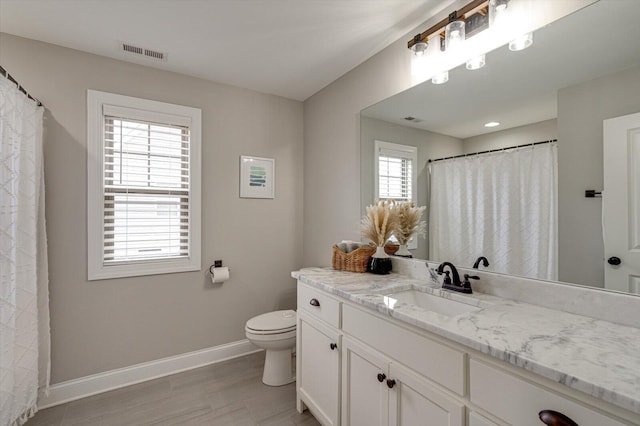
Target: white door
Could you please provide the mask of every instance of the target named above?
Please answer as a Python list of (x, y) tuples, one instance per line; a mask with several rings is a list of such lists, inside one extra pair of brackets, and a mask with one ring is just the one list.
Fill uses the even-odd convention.
[(605, 268), (605, 288), (627, 292), (640, 293), (640, 113), (604, 120), (604, 175), (603, 212)]
[(344, 336), (343, 340), (342, 361), (343, 380), (342, 387), (342, 426), (386, 426), (388, 422), (388, 386), (386, 382), (388, 375), (388, 361), (378, 353)]

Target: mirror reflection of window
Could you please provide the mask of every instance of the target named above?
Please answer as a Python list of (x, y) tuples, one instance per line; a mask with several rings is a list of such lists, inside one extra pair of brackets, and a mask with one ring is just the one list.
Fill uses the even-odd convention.
[[(411, 201), (417, 204), (417, 180), (416, 176), (417, 156), (417, 147), (375, 140), (375, 156), (374, 160), (375, 172), (375, 182), (374, 186), (375, 190), (374, 198), (381, 200), (392, 200), (400, 202)], [(408, 244), (408, 249), (417, 249), (417, 243), (413, 237)], [(396, 237), (391, 237), (394, 242)]]

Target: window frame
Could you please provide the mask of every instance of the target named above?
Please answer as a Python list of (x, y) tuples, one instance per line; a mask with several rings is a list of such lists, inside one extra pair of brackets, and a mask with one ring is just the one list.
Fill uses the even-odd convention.
[[(413, 201), (416, 206), (418, 205), (417, 196), (417, 187), (418, 147), (382, 141), (376, 139), (374, 142), (374, 199), (380, 199), (379, 195), (379, 180), (380, 176), (379, 171), (379, 159), (381, 150), (390, 150), (405, 154), (402, 158), (407, 158), (412, 161), (411, 180), (411, 201)], [(417, 249), (417, 239), (414, 235), (408, 243), (408, 249)], [(395, 240), (395, 236), (391, 238)]]
[[(201, 109), (93, 90), (87, 90), (87, 251), (88, 281), (192, 271), (201, 271)], [(104, 264), (104, 124), (104, 105), (140, 110), (137, 118), (146, 117), (151, 121), (169, 124), (162, 117), (177, 116), (190, 121), (189, 160), (189, 257), (117, 262), (110, 265)]]

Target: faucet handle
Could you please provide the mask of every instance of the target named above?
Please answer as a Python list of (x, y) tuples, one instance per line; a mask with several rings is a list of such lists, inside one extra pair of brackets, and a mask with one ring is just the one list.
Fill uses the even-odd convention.
[(471, 279), (478, 280), (481, 278), (478, 276), (473, 275), (473, 276), (468, 274), (464, 274), (464, 280), (462, 284), (462, 287), (466, 288), (471, 289), (471, 284), (469, 280)]
[(452, 284), (452, 281), (450, 277), (450, 271), (444, 271), (445, 277), (443, 281), (443, 284)]

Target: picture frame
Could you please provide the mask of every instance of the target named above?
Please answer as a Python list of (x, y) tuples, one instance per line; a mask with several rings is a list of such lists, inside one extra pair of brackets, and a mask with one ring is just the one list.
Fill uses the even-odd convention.
[(271, 158), (265, 158), (241, 155), (240, 158), (240, 198), (275, 199), (275, 160)]

